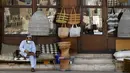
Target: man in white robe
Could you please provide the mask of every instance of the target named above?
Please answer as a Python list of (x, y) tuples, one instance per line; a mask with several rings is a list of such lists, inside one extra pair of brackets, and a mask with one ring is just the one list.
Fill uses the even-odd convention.
[(21, 42), (19, 47), (20, 51), (20, 54), (25, 57), (28, 58), (29, 58), (29, 59), (31, 66), (31, 71), (34, 72), (35, 72), (36, 64), (36, 53), (35, 55), (36, 51), (36, 47), (35, 44), (32, 40), (31, 41), (32, 37), (31, 35), (28, 35), (26, 39)]

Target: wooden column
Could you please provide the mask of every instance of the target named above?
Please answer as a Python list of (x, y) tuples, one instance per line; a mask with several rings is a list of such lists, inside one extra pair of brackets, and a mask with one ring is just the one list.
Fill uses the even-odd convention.
[(109, 37), (107, 31), (108, 31), (107, 27), (108, 29), (107, 25), (108, 26), (107, 22), (108, 16), (108, 9), (107, 0), (103, 0), (103, 9), (102, 14), (103, 12), (102, 16), (103, 14), (103, 20), (104, 18), (103, 23), (103, 29), (104, 35), (106, 38), (106, 43), (107, 41), (106, 46), (107, 50), (111, 52), (115, 51), (116, 45), (116, 37)]
[(2, 43), (3, 31), (3, 27), (2, 29), (3, 25), (3, 21), (5, 21), (3, 19), (4, 15), (3, 17), (4, 8), (2, 6), (2, 1), (0, 1), (0, 55), (1, 53), (2, 47)]
[(32, 13), (36, 12), (37, 10), (37, 0), (32, 0)]
[(108, 13), (107, 4), (107, 0), (102, 0), (102, 6), (103, 4), (102, 9), (102, 13), (103, 25), (103, 32), (104, 34), (103, 35), (105, 39), (105, 46), (106, 50), (109, 50), (108, 47), (109, 42), (108, 37), (107, 30), (108, 32), (107, 25), (107, 19)]
[(103, 31), (105, 36), (107, 36), (107, 19), (108, 13), (107, 4), (107, 0), (102, 0), (102, 6), (103, 4), (102, 9), (102, 13), (103, 25)]
[[(37, 0), (32, 0), (32, 16), (37, 10)], [(37, 37), (33, 37), (33, 41), (37, 44)]]

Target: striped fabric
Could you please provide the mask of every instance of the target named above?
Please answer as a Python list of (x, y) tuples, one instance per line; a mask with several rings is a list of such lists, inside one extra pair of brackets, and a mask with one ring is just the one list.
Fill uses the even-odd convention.
[(109, 30), (110, 29), (115, 29), (113, 28), (118, 26), (118, 15), (111, 13), (113, 14), (109, 14), (108, 18), (107, 22), (108, 21)]
[(59, 54), (58, 44), (57, 43), (53, 43), (51, 44), (39, 44), (39, 47), (41, 51), (41, 53), (52, 54), (57, 55), (58, 52)]

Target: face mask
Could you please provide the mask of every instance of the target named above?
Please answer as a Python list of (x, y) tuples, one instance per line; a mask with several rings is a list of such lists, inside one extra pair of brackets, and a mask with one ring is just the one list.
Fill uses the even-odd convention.
[(26, 42), (30, 44), (31, 42), (32, 41), (28, 41)]

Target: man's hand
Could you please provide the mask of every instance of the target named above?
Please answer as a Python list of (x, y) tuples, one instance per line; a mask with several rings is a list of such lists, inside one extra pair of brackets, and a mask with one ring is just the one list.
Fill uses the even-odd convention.
[(29, 52), (28, 55), (31, 56), (36, 56), (34, 52)]
[(25, 49), (24, 51), (25, 53), (29, 53), (29, 51)]

